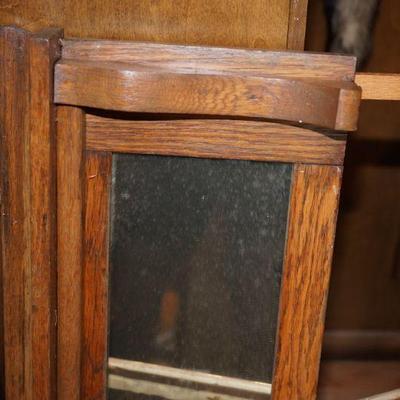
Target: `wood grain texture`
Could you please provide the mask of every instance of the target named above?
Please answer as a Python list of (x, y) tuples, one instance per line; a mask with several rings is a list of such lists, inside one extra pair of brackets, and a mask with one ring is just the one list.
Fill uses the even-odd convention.
[(304, 50), (305, 37), (307, 16), (307, 12), (308, 0), (291, 0), (290, 3), (289, 19), (288, 30), (287, 45), (287, 49), (292, 50)]
[(58, 62), (55, 71), (55, 103), (68, 104), (120, 111), (141, 112), (259, 117), (305, 123), (331, 129), (351, 131), (356, 129), (360, 96), (359, 88), (353, 82), (335, 81), (327, 81), (270, 77), (237, 76), (231, 74), (204, 72), (197, 70), (176, 70), (121, 63), (69, 61)]
[(110, 0), (2, 0), (0, 10), (0, 24), (15, 24), (33, 31), (52, 26), (64, 27), (66, 37), (77, 37), (132, 40), (153, 41), (169, 43), (213, 45), (255, 48), (283, 49), (286, 47), (289, 12), (289, 0), (252, 0), (250, 5), (247, 0), (225, 0), (221, 1), (209, 0), (196, 1), (186, 0), (178, 0), (173, 2), (169, 0), (145, 1), (141, 0), (121, 0), (117, 2)]
[(31, 381), (30, 358), (30, 346), (24, 340), (30, 335), (30, 294), (29, 290), (30, 274), (30, 193), (29, 143), (27, 114), (28, 100), (28, 50), (28, 38), (26, 32), (12, 27), (1, 27), (0, 32), (0, 107), (1, 192), (1, 261), (2, 267), (4, 339), (5, 393), (5, 398), (26, 400)]
[(356, 82), (362, 89), (362, 100), (389, 100), (400, 101), (400, 74), (391, 74), (369, 73), (357, 73), (355, 78)]
[(107, 359), (108, 303), (108, 263), (109, 199), (111, 177), (112, 157), (111, 153), (93, 152), (86, 152), (86, 194), (84, 240), (83, 287), (84, 298), (83, 305), (83, 340), (82, 363), (82, 399), (89, 400), (100, 400), (106, 398), (107, 376), (106, 377)]
[(263, 77), (271, 76), (353, 81), (356, 61), (354, 57), (319, 53), (306, 53), (306, 59), (304, 52), (285, 52), (209, 47), (168, 45), (148, 43), (121, 41), (75, 40), (64, 40), (62, 58), (66, 60), (94, 61), (134, 63), (149, 67), (168, 68), (172, 70), (192, 69), (216, 72), (220, 71), (225, 73)]
[(319, 132), (299, 127), (259, 121), (189, 119), (183, 120), (141, 120), (108, 118), (87, 113), (86, 118), (86, 147), (91, 150), (143, 154), (154, 154), (197, 157), (236, 159), (263, 161), (294, 162), (341, 165), (343, 161), (346, 142), (346, 135), (329, 132)]
[(272, 390), (274, 400), (285, 400), (289, 399), (312, 400), (316, 395), (325, 312), (335, 232), (336, 218), (342, 171), (340, 167), (330, 166), (310, 166), (296, 165), (292, 183), (287, 240), (282, 282), (275, 367)]
[(83, 253), (82, 249), (83, 235), (84, 159), (83, 155), (84, 143), (84, 112), (78, 108), (72, 107), (57, 107), (57, 119), (58, 123), (57, 132), (57, 222), (58, 246), (57, 250), (58, 262), (58, 346), (57, 363), (58, 385), (57, 400), (80, 400), (82, 335), (82, 269)]
[(55, 169), (54, 118), (52, 106), (53, 92), (53, 64), (60, 55), (59, 46), (60, 31), (51, 30), (34, 35), (14, 27), (3, 27), (0, 34), (1, 60), (1, 100), (2, 112), (1, 117), (2, 135), (1, 153), (2, 187), (2, 239), (3, 293), (5, 360), (5, 398), (32, 399), (55, 399), (55, 323), (56, 319), (55, 218)]
[(31, 283), (32, 311), (31, 315), (32, 379), (32, 399), (43, 400), (56, 399), (56, 290), (57, 286), (56, 269), (56, 174), (55, 109), (52, 102), (53, 96), (53, 65), (60, 55), (60, 40), (63, 32), (53, 29), (31, 36), (29, 44), (29, 68), (30, 90), (29, 119), (30, 142), (31, 218)]

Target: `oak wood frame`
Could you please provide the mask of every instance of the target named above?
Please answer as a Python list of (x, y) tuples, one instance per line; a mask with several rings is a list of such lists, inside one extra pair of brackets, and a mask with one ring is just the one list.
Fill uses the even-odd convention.
[[(346, 134), (290, 125), (277, 124), (257, 119), (233, 119), (220, 121), (206, 117), (186, 119), (167, 118), (152, 122), (119, 116), (112, 118), (82, 109), (73, 103), (55, 107), (53, 100), (53, 64), (59, 56), (60, 32), (47, 33), (40, 39), (16, 28), (3, 28), (0, 32), (0, 50), (5, 57), (0, 69), (7, 83), (2, 90), (1, 115), (4, 125), (1, 146), (5, 159), (2, 163), (2, 253), (6, 353), (6, 391), (9, 398), (38, 399), (57, 398), (61, 400), (100, 399), (104, 397), (106, 382), (106, 332), (108, 260), (107, 245), (108, 200), (110, 187), (111, 153), (117, 151), (185, 156), (294, 162), (290, 203), (288, 232), (283, 272), (272, 396), (274, 400), (315, 398), (324, 319)], [(64, 41), (62, 59), (110, 59), (121, 56), (148, 55), (147, 63), (157, 62), (152, 44), (147, 54), (145, 45), (106, 42)], [(287, 74), (318, 74), (326, 79), (349, 81), (354, 74), (354, 62), (350, 58), (312, 55), (312, 66), (319, 65), (316, 71), (309, 72), (300, 66), (304, 59), (300, 54), (276, 54)], [(185, 62), (185, 51), (204, 62), (220, 63), (229, 70), (236, 59), (248, 75), (253, 70), (251, 52), (214, 49), (218, 57), (212, 58), (209, 50), (169, 46), (159, 49), (168, 63)], [(151, 123), (165, 142), (162, 149), (155, 145)], [(27, 58), (28, 44), (39, 39), (40, 46)], [(142, 141), (140, 146), (129, 138), (141, 129)], [(35, 324), (41, 333), (42, 342), (35, 340), (32, 328)], [(55, 363), (55, 323), (57, 314), (57, 369)], [(15, 298), (23, 302), (13, 309), (7, 308)], [(221, 125), (229, 121), (233, 130), (227, 132)], [(167, 138), (172, 130), (177, 134), (174, 142)], [(27, 99), (19, 97), (27, 84)], [(57, 311), (53, 291), (58, 287)], [(266, 57), (264, 52), (255, 52), (257, 59)], [(57, 107), (57, 130), (53, 127)], [(20, 178), (31, 184), (22, 187)], [(41, 299), (40, 307), (36, 308), (36, 298)], [(56, 257), (58, 274), (56, 283), (55, 268)], [(32, 263), (36, 259), (40, 269)], [(40, 84), (33, 84), (40, 77)]]
[(287, 44), (286, 48), (289, 50), (295, 50), (300, 51), (304, 50), (304, 45), (306, 29), (307, 19), (308, 0), (290, 0), (290, 7), (288, 29), (287, 40)]
[[(353, 57), (333, 56), (309, 53), (306, 61), (301, 53), (252, 51), (233, 49), (162, 45), (130, 42), (88, 41), (64, 41), (63, 58), (55, 67), (55, 103), (113, 110), (117, 111), (209, 115), (277, 119), (301, 124), (305, 123), (336, 130), (351, 131), (356, 129), (361, 90), (353, 81), (355, 61)], [(304, 62), (313, 67), (304, 68)]]
[[(83, 305), (83, 318), (80, 311), (75, 312), (87, 325), (81, 334), (76, 331), (74, 341), (83, 347), (82, 374), (77, 368), (74, 383), (81, 382), (81, 393), (84, 399), (102, 398), (106, 385), (106, 327), (100, 322), (101, 335), (93, 333), (99, 321), (91, 316), (96, 303), (100, 317), (106, 315), (108, 255), (104, 249), (107, 238), (106, 224), (110, 177), (111, 152), (122, 152), (267, 161), (283, 161), (295, 163), (291, 193), (288, 232), (282, 281), (275, 367), (272, 396), (274, 400), (293, 398), (312, 399), (316, 394), (324, 315), (326, 303), (346, 135), (334, 132), (280, 124), (254, 119), (230, 120), (228, 131), (226, 119), (168, 117), (146, 120), (125, 114), (115, 115), (89, 110), (85, 116), (86, 172), (80, 172), (87, 201), (83, 203), (85, 219), (84, 273)], [(74, 65), (79, 78), (82, 68), (102, 68), (101, 62), (132, 62), (140, 54), (142, 63), (149, 68), (166, 61), (178, 68), (187, 68), (187, 52), (199, 63), (215, 63), (208, 70), (217, 68), (220, 61), (229, 70), (237, 57), (242, 57), (242, 66), (252, 71), (246, 51), (223, 53), (223, 49), (213, 49), (219, 58), (210, 57), (209, 51), (199, 48), (173, 47), (153, 45), (147, 52), (144, 44), (79, 41), (64, 41), (63, 61), (56, 67), (56, 92), (55, 101), (80, 106), (99, 106), (127, 111), (123, 98), (118, 107), (109, 106), (108, 99), (98, 92), (104, 103), (98, 103), (99, 97), (93, 100), (93, 87), (84, 101), (81, 96), (89, 92), (64, 85), (63, 65)], [(332, 70), (328, 60), (319, 60), (318, 74), (347, 83), (355, 69), (346, 57), (340, 60), (334, 57), (330, 59), (342, 68)], [(293, 59), (303, 62), (300, 55), (290, 54), (292, 64), (283, 71), (289, 76), (308, 72), (299, 65), (293, 67)], [(69, 131), (75, 123), (59, 119), (59, 130)], [(76, 269), (66, 268), (64, 273), (79, 275), (80, 264), (68, 263)], [(70, 393), (59, 399), (79, 399), (78, 391), (72, 398)], [(80, 236), (83, 228), (77, 225), (76, 237)], [(60, 309), (60, 319), (72, 319), (71, 315), (62, 315)], [(82, 79), (86, 79), (91, 75), (83, 72)], [(71, 331), (65, 331), (71, 341)], [(70, 384), (66, 381), (60, 384), (64, 387)], [(100, 216), (95, 221), (92, 215)], [(97, 208), (103, 204), (102, 211)], [(125, 65), (126, 71), (132, 71)], [(262, 52), (258, 57), (265, 57)]]
[[(287, 238), (281, 290), (275, 368), (272, 386), (272, 399), (314, 399), (316, 394), (325, 310), (327, 297), (341, 178), (342, 167), (334, 163), (325, 165), (296, 163), (293, 173)], [(84, 254), (95, 254), (97, 258), (97, 276), (83, 292), (83, 304), (99, 304), (100, 312), (97, 317), (104, 316), (104, 306), (107, 302), (107, 272), (108, 256), (104, 249), (106, 241), (105, 225), (108, 199), (110, 188), (110, 160), (113, 144), (111, 139), (102, 152), (97, 146), (96, 151), (89, 147), (86, 156), (88, 173), (80, 178), (85, 182), (87, 201), (85, 206), (86, 214), (93, 214), (99, 203), (103, 204), (103, 211), (96, 214), (100, 218), (85, 228), (90, 250), (84, 250)], [(89, 323), (83, 333), (85, 354), (90, 363), (85, 363), (86, 370), (82, 380), (82, 391), (86, 396), (81, 399), (101, 398), (98, 391), (106, 386), (105, 352), (106, 346), (106, 327), (102, 326), (103, 337), (93, 334), (94, 328), (99, 322), (89, 315), (82, 318)], [(176, 148), (171, 147), (169, 151), (162, 152), (162, 154), (178, 155)], [(214, 153), (212, 157), (227, 158), (222, 152), (220, 154)], [(142, 149), (130, 149), (132, 153), (143, 153)], [(100, 168), (99, 159), (103, 159), (106, 167)], [(95, 388), (90, 384), (94, 379), (99, 383)], [(95, 264), (89, 262), (85, 265), (85, 269)], [(252, 159), (251, 156), (244, 156), (240, 159)], [(75, 274), (70, 268), (67, 274)], [(89, 255), (83, 256), (89, 259), (94, 256)], [(97, 247), (94, 245), (97, 234)], [(86, 122), (92, 117), (87, 115)], [(192, 156), (199, 157), (194, 151)], [(180, 155), (189, 155), (186, 151)], [(64, 332), (70, 337), (70, 331)], [(75, 382), (80, 380), (77, 374)]]
[(50, 29), (37, 34), (32, 34), (14, 27), (0, 27), (0, 98), (1, 204), (1, 227), (2, 307), (4, 349), (4, 396), (8, 399), (54, 399), (56, 394), (56, 323), (57, 319), (56, 296), (56, 215), (55, 108), (53, 101), (53, 74), (54, 64), (61, 54), (60, 50), (62, 30)]

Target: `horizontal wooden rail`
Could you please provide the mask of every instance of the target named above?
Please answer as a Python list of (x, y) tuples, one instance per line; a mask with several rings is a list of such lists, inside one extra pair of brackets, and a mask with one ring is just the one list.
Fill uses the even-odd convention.
[(362, 100), (375, 100), (400, 101), (400, 74), (369, 73), (357, 73), (355, 80), (357, 84), (361, 87), (362, 91)]
[(145, 120), (123, 119), (100, 116), (87, 113), (86, 118), (86, 148), (90, 150), (144, 154), (155, 154), (177, 156), (233, 159), (261, 161), (290, 162), (298, 162), (302, 163), (342, 165), (343, 163), (347, 135), (331, 132), (320, 132), (300, 127), (262, 121), (206, 119), (183, 119)]
[(173, 69), (189, 68), (204, 71), (221, 71), (225, 73), (266, 77), (272, 76), (353, 81), (356, 63), (356, 57), (325, 53), (282, 51), (267, 51), (263, 50), (194, 46), (170, 45), (145, 42), (106, 40), (63, 40), (62, 45), (63, 50), (62, 55), (63, 60), (73, 60), (103, 62), (119, 62), (140, 64), (144, 66), (167, 67)]
[(312, 79), (241, 75), (218, 71), (201, 71), (190, 68), (173, 69), (129, 63), (62, 60), (55, 67), (55, 103), (66, 104), (112, 110), (136, 112), (213, 115), (266, 118), (308, 124), (331, 129), (349, 131), (356, 130), (361, 92), (353, 82)]

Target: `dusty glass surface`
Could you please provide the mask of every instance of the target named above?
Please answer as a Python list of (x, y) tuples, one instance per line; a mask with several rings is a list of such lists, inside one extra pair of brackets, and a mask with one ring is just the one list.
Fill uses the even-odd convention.
[[(272, 377), (280, 284), (285, 240), (292, 166), (288, 164), (136, 155), (114, 155), (110, 265), (110, 297), (109, 356), (126, 360), (142, 361), (252, 380), (270, 382)], [(109, 394), (111, 399), (123, 399), (123, 392), (111, 390)]]

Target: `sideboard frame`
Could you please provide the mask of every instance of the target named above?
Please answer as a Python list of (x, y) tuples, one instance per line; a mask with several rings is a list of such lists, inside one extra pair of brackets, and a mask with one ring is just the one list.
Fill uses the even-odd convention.
[[(344, 128), (355, 129), (361, 90), (353, 83), (355, 60), (351, 57), (298, 53), (287, 53), (156, 45), (106, 41), (62, 41), (62, 31), (53, 28), (36, 35), (14, 27), (2, 27), (0, 31), (1, 115), (1, 241), (2, 257), (5, 381), (6, 398), (75, 400), (104, 399), (106, 383), (107, 285), (108, 279), (108, 209), (112, 152), (120, 152), (294, 163), (280, 301), (272, 396), (274, 400), (316, 398), (320, 355), (346, 139)], [(159, 104), (159, 113), (146, 118), (124, 113), (135, 111), (146, 112), (147, 108), (131, 109), (132, 104), (123, 92), (119, 93), (121, 101), (110, 113), (93, 110), (100, 105), (97, 89), (93, 86), (92, 97), (68, 84), (66, 66), (72, 66), (76, 77), (89, 67), (93, 73), (99, 65), (110, 76), (134, 76), (138, 68), (132, 69), (132, 59), (142, 54), (142, 70), (161, 81), (166, 77), (156, 69), (162, 67), (179, 82), (186, 80), (191, 85), (207, 76), (212, 85), (221, 81), (222, 87), (254, 89), (253, 74), (260, 84), (277, 82), (278, 87), (310, 87), (310, 96), (321, 96), (312, 112), (305, 110), (305, 114), (324, 127), (307, 126), (278, 95), (265, 115), (255, 115), (246, 102), (229, 103), (226, 108), (218, 106), (218, 116), (202, 115), (192, 106), (189, 114), (176, 103), (173, 118), (166, 113), (160, 94), (148, 111), (157, 112), (153, 105)], [(198, 71), (189, 77), (179, 74), (194, 58)], [(103, 92), (103, 108), (118, 94), (111, 88), (111, 93)], [(199, 94), (212, 103), (218, 98), (213, 90)], [(284, 114), (289, 121), (270, 121)], [(149, 98), (143, 97), (138, 104), (145, 107)], [(234, 93), (229, 99), (240, 100), (241, 93)], [(281, 106), (287, 113), (274, 115)], [(257, 57), (258, 65), (250, 64)]]

